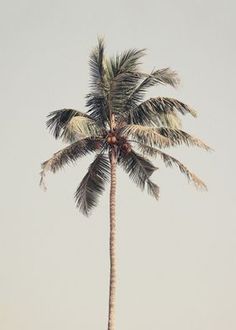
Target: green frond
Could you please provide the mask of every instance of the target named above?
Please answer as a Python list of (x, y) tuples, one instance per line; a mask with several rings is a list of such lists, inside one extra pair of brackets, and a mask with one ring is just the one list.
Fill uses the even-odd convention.
[(79, 208), (81, 212), (87, 216), (90, 212), (92, 208), (96, 206), (98, 202), (98, 198), (103, 192), (105, 188), (105, 182), (109, 179), (110, 167), (109, 161), (106, 155), (101, 153), (96, 156), (94, 161), (89, 167), (87, 174), (84, 177), (76, 191), (75, 195), (75, 199), (77, 207)]
[(131, 92), (136, 88), (140, 81), (143, 76), (144, 75), (138, 72), (139, 61), (142, 56), (144, 56), (144, 50), (131, 49), (121, 54), (115, 56), (106, 61), (106, 66), (109, 78), (109, 88), (108, 92), (109, 106), (114, 113), (124, 112), (124, 108), (128, 98)]
[(98, 38), (98, 42), (97, 46), (93, 49), (90, 55), (89, 63), (90, 67), (90, 72), (92, 80), (91, 81), (91, 86), (96, 89), (95, 90), (104, 88), (105, 78), (104, 61), (104, 41), (102, 38)]
[(138, 67), (140, 63), (140, 59), (145, 55), (145, 49), (138, 50), (136, 49), (131, 49), (122, 53), (110, 58), (110, 62), (108, 65), (110, 69), (109, 70), (111, 75), (110, 77), (111, 79), (115, 77), (120, 74), (127, 72), (136, 72), (138, 71)]
[(181, 121), (178, 116), (178, 112), (183, 115), (189, 113), (196, 118), (196, 111), (191, 108), (182, 102), (172, 98), (162, 97), (157, 97), (155, 98), (151, 98), (145, 101), (140, 104), (135, 108), (134, 108), (129, 111), (129, 115), (128, 122), (136, 124), (144, 124), (149, 125), (154, 124), (158, 126), (165, 126), (173, 128), (181, 128)]
[(156, 98), (152, 98), (150, 99), (152, 103), (158, 107), (163, 111), (165, 111), (165, 109), (169, 107), (170, 109), (175, 110), (182, 114), (183, 115), (187, 114), (191, 114), (194, 118), (195, 117), (197, 116), (197, 112), (193, 109), (184, 103), (178, 100), (173, 98), (163, 97), (160, 97)]
[(171, 167), (174, 165), (176, 165), (182, 173), (186, 176), (189, 181), (193, 182), (196, 188), (199, 189), (207, 190), (207, 188), (204, 182), (200, 179), (193, 173), (183, 164), (179, 161), (173, 157), (157, 149), (146, 145), (140, 144), (139, 143), (139, 148), (143, 155), (147, 155), (151, 157), (155, 157), (159, 156), (167, 167)]
[(110, 82), (109, 99), (111, 108), (113, 113), (117, 113), (123, 116), (125, 112), (125, 111), (127, 100), (132, 92), (134, 88), (136, 88), (139, 83), (142, 76), (143, 75), (137, 72), (125, 72), (118, 75)]
[(149, 194), (157, 200), (159, 199), (159, 197), (160, 189), (158, 185), (153, 182), (149, 179), (147, 181), (147, 190), (148, 194)]
[(137, 186), (141, 188), (141, 190), (144, 190), (146, 184), (149, 192), (151, 194), (156, 198), (158, 198), (159, 192), (158, 188), (155, 184), (151, 182), (150, 177), (157, 168), (146, 158), (132, 150), (128, 153), (125, 153), (121, 152), (118, 159), (119, 164), (120, 164), (129, 175), (130, 178), (135, 182)]
[(151, 127), (139, 125), (127, 125), (122, 127), (120, 131), (122, 135), (128, 138), (132, 138), (142, 143), (147, 144), (151, 146), (158, 146), (162, 148), (164, 147), (168, 147), (172, 146), (172, 141), (167, 137), (166, 137), (159, 133), (159, 132), (156, 127)]
[(99, 122), (99, 125), (105, 127), (108, 120), (108, 109), (107, 96), (109, 88), (108, 77), (109, 74), (107, 69), (106, 62), (107, 61), (104, 54), (104, 41), (100, 38), (98, 41), (98, 45), (93, 50), (90, 56), (90, 68), (92, 80), (91, 81), (91, 92), (86, 96), (87, 100), (86, 106), (88, 107), (88, 112), (93, 119)]
[(180, 81), (178, 76), (177, 73), (169, 68), (163, 68), (165, 69), (161, 69), (154, 71), (150, 74), (143, 74), (141, 83), (133, 90), (128, 99), (126, 103), (126, 109), (130, 111), (132, 109), (137, 106), (142, 101), (144, 96), (147, 91), (147, 89), (156, 85), (161, 84), (163, 85), (168, 84), (172, 86), (173, 87), (177, 87)]
[(169, 85), (175, 88), (178, 87), (179, 83), (180, 83), (180, 79), (176, 71), (173, 70), (169, 68), (165, 68), (154, 71), (149, 77), (150, 77), (149, 87), (157, 85), (155, 84)]
[(86, 97), (87, 100), (86, 105), (88, 108), (88, 114), (97, 122), (100, 127), (101, 125), (104, 129), (105, 128), (108, 122), (109, 118), (108, 104), (107, 99), (105, 96), (95, 92), (91, 93), (89, 93)]
[(96, 150), (97, 146), (97, 141), (99, 140), (91, 139), (84, 139), (79, 141), (78, 141), (55, 153), (54, 153), (52, 157), (46, 161), (42, 163), (41, 168), (42, 166), (40, 185), (42, 185), (45, 189), (46, 187), (44, 181), (45, 176), (48, 171), (49, 173), (49, 171), (54, 173), (65, 166), (65, 165), (74, 164), (77, 159), (90, 153)]

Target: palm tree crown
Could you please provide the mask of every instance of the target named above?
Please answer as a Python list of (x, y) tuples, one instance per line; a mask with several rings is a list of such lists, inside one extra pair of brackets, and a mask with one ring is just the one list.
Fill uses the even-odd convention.
[(76, 204), (85, 215), (89, 215), (91, 209), (97, 205), (98, 197), (103, 193), (105, 185), (110, 175), (110, 159), (112, 151), (116, 154), (118, 164), (122, 166), (129, 176), (142, 190), (146, 188), (154, 198), (158, 199), (159, 193), (159, 188), (150, 178), (153, 172), (157, 169), (147, 157), (160, 157), (167, 166), (176, 165), (183, 174), (199, 188), (206, 189), (205, 184), (179, 161), (161, 150), (166, 148), (183, 144), (190, 146), (197, 146), (206, 150), (210, 149), (205, 143), (182, 130), (179, 115), (190, 114), (195, 117), (196, 113), (191, 107), (175, 99), (166, 97), (157, 97), (144, 100), (145, 94), (148, 88), (159, 84), (177, 87), (179, 82), (177, 73), (168, 68), (153, 71), (149, 74), (139, 71), (140, 60), (144, 55), (144, 50), (131, 49), (113, 57), (108, 58), (104, 54), (104, 41), (99, 38), (97, 47), (90, 54), (90, 65), (91, 79), (90, 92), (86, 97), (87, 113), (71, 109), (64, 109), (51, 112), (48, 116), (47, 126), (56, 139), (60, 138), (70, 145), (55, 153), (49, 160), (42, 164), (41, 181), (42, 185), (47, 171), (55, 172), (67, 164), (76, 162), (78, 158), (95, 152), (95, 159), (90, 165), (87, 173), (82, 180), (75, 193)]

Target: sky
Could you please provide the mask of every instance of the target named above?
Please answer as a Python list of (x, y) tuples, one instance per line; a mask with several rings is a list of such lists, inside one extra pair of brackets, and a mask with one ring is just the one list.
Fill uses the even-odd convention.
[(178, 98), (198, 110), (198, 119), (184, 117), (184, 129), (208, 143), (215, 151), (208, 153), (194, 148), (180, 147), (170, 151), (206, 182), (209, 192), (199, 192), (175, 169), (166, 169), (158, 159), (154, 162), (160, 169), (152, 176), (162, 191), (158, 202), (139, 190), (122, 170), (118, 170), (117, 213), (117, 254), (118, 272), (116, 322), (117, 329), (130, 330), (190, 330), (234, 330), (236, 326), (236, 272), (235, 151), (235, 49), (235, 2), (230, 0), (223, 1), (151, 0), (140, 2), (132, 0), (108, 1), (40, 0), (5, 1), (0, 2), (0, 57), (1, 151), (0, 192), (1, 196), (0, 219), (0, 330), (22, 330), (105, 329), (107, 325), (109, 270), (109, 186), (90, 218), (85, 218), (75, 207), (73, 195), (92, 158), (80, 160), (76, 167), (69, 167), (48, 178), (48, 189), (46, 193), (39, 188), (40, 164), (63, 146), (61, 142), (55, 141), (45, 127), (46, 116), (51, 111), (64, 108), (72, 108), (85, 111), (85, 96), (89, 89), (89, 76), (88, 57), (99, 35), (105, 37), (107, 53), (111, 55), (130, 48), (147, 48), (147, 54), (143, 61), (143, 70), (149, 72), (156, 68), (170, 67), (178, 72), (181, 78), (181, 86), (176, 90), (166, 87), (154, 87), (148, 96), (168, 96)]

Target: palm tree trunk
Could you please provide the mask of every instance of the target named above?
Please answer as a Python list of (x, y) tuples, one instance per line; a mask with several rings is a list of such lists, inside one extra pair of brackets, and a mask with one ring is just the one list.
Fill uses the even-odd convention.
[(109, 299), (109, 311), (108, 326), (108, 330), (115, 330), (115, 301), (116, 279), (116, 266), (115, 243), (116, 224), (115, 213), (115, 204), (116, 182), (116, 161), (117, 163), (116, 155), (116, 151), (113, 147), (110, 157), (111, 170), (111, 174), (110, 197), (110, 276)]

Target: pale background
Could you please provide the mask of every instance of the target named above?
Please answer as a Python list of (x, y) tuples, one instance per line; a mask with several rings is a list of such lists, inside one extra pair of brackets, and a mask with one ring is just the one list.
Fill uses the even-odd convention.
[(176, 169), (166, 169), (157, 161), (160, 170), (153, 176), (161, 188), (161, 197), (158, 204), (145, 193), (141, 193), (123, 172), (119, 171), (117, 208), (118, 236), (118, 270), (117, 329), (128, 330), (207, 330), (236, 329), (236, 279), (235, 154), (235, 26), (235, 1), (136, 1), (132, 0), (102, 1), (23, 0), (19, 1), (1, 1), (0, 33), (1, 37), (1, 99), (1, 150), (0, 295), (0, 330), (80, 330), (106, 329), (108, 304), (108, 192), (103, 196), (98, 207), (89, 219), (83, 217), (75, 208), (73, 194), (88, 166), (89, 159), (79, 162), (77, 168), (69, 168), (48, 179), (48, 193), (43, 193), (38, 186), (40, 163), (62, 146), (49, 135), (45, 128), (46, 115), (53, 110), (69, 107), (84, 110), (84, 97), (88, 90), (88, 54), (96, 42), (97, 35), (105, 35), (109, 54), (133, 47), (149, 49), (142, 68), (148, 70), (169, 66), (177, 70), (182, 78), (182, 85), (177, 91), (164, 87), (150, 91), (152, 95), (173, 96), (195, 107), (199, 112), (199, 119), (185, 118), (185, 129), (200, 137), (214, 148), (216, 152), (208, 153), (192, 148), (181, 148), (171, 151), (208, 183), (209, 193), (197, 192)]

